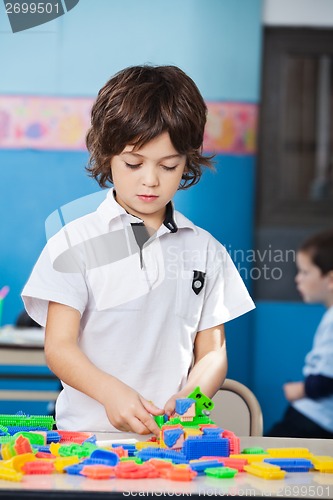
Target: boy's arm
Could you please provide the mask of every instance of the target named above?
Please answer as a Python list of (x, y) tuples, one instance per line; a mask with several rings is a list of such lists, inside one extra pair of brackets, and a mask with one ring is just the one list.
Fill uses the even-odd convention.
[(175, 400), (178, 398), (186, 398), (198, 385), (202, 392), (210, 398), (214, 396), (217, 391), (221, 386), (226, 376), (227, 370), (227, 360), (226, 343), (223, 324), (215, 327), (198, 332), (194, 344), (194, 365), (190, 371), (186, 385), (176, 394), (169, 399), (164, 408), (165, 412), (169, 415), (173, 413), (175, 406)]
[(288, 401), (294, 401), (306, 397), (316, 400), (325, 397), (330, 397), (333, 393), (333, 378), (319, 374), (315, 375), (308, 375), (303, 381), (297, 382), (291, 382), (284, 384), (283, 388), (285, 396)]
[(284, 384), (283, 387), (284, 394), (287, 400), (291, 402), (302, 398), (305, 397), (305, 391), (304, 382), (302, 381), (299, 381), (295, 382), (289, 382)]
[(78, 340), (80, 321), (80, 314), (77, 310), (62, 304), (51, 302), (49, 306), (45, 335), (45, 354), (48, 366), (60, 379), (70, 386), (80, 391), (101, 403), (105, 408), (108, 418), (113, 425), (120, 430), (146, 434), (151, 432), (158, 435), (159, 429), (151, 415), (164, 413), (135, 391), (115, 377), (101, 370), (94, 365), (81, 350), (78, 344)]

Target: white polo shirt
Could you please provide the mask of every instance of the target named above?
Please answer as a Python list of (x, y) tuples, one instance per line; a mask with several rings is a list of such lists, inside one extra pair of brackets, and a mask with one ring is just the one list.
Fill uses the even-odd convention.
[[(303, 369), (304, 378), (310, 375), (322, 375), (328, 377), (333, 378), (333, 305), (325, 313), (317, 329), (314, 337), (312, 349), (307, 355), (305, 359), (305, 365)], [(333, 394), (317, 399), (313, 399), (306, 397), (293, 402), (292, 404), (298, 411), (306, 416), (331, 433), (333, 432)]]
[[(193, 345), (197, 332), (225, 323), (253, 309), (254, 305), (238, 272), (224, 247), (206, 231), (196, 226), (179, 212), (173, 210), (172, 202), (168, 205), (166, 219), (154, 236), (146, 240), (141, 219), (129, 214), (115, 201), (112, 188), (97, 210), (67, 224), (49, 240), (35, 266), (22, 294), (25, 306), (30, 316), (42, 326), (46, 324), (48, 302), (53, 301), (73, 307), (81, 313), (79, 347), (96, 366), (118, 378), (160, 407), (185, 384), (193, 358)], [(108, 420), (103, 406), (93, 399), (63, 383), (63, 390), (56, 401), (57, 428), (71, 430), (109, 431), (114, 429)]]

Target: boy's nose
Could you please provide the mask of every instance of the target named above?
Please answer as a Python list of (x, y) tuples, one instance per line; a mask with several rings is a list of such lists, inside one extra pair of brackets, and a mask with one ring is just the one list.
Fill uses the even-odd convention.
[(147, 168), (143, 173), (143, 183), (144, 185), (152, 187), (157, 185), (158, 183), (158, 177), (155, 168)]

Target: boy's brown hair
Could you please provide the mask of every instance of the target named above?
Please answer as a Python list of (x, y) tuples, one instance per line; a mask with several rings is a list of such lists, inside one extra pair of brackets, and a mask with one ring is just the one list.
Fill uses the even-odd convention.
[(139, 148), (164, 132), (168, 132), (172, 143), (178, 153), (186, 155), (187, 161), (180, 188), (185, 189), (198, 182), (202, 174), (202, 166), (212, 168), (211, 157), (202, 155), (202, 147), (207, 111), (206, 105), (197, 87), (191, 78), (176, 66), (158, 66), (145, 65), (125, 68), (109, 80), (99, 92), (91, 113), (91, 127), (88, 131), (86, 138), (87, 147), (90, 153), (90, 158), (87, 170), (98, 182), (101, 187), (106, 187), (107, 183), (112, 182), (110, 162), (112, 157), (121, 153), (128, 144)]
[(324, 276), (333, 270), (333, 230), (327, 230), (327, 231), (316, 234), (308, 239), (300, 246), (299, 251), (308, 254), (312, 261), (321, 271)]

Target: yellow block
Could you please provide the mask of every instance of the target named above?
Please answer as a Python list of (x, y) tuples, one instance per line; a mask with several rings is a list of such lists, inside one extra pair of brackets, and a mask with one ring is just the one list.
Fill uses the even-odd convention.
[(8, 460), (12, 458), (15, 454), (15, 453), (13, 454), (11, 450), (11, 445), (10, 447), (9, 443), (5, 443), (7, 444), (3, 444), (1, 448), (1, 453), (3, 460)]
[(192, 428), (184, 428), (184, 438), (186, 439), (190, 436), (199, 436), (203, 434), (201, 430), (200, 429)]
[(283, 458), (312, 458), (312, 453), (306, 448), (270, 448), (266, 451), (272, 456), (270, 457), (278, 458), (276, 457)]
[(59, 449), (62, 445), (59, 443), (54, 443), (52, 442), (49, 447), (51, 454), (57, 457), (59, 456)]
[(333, 457), (329, 456), (313, 456), (311, 459), (314, 466), (315, 470), (319, 470), (321, 472), (329, 473), (333, 473)]
[(254, 462), (244, 466), (244, 470), (253, 475), (267, 479), (284, 479), (286, 472), (281, 470), (279, 466), (274, 465), (263, 462)]
[(16, 471), (7, 467), (4, 467), (0, 466), (0, 479), (5, 480), (13, 481), (18, 482), (22, 480), (23, 474)]
[(35, 454), (31, 453), (24, 453), (26, 454), (21, 454), (16, 456), (12, 458), (12, 466), (14, 470), (18, 472), (22, 472), (22, 468), (23, 466), (26, 462), (30, 462), (36, 460)]
[(150, 447), (155, 448), (157, 448), (161, 446), (156, 442), (137, 441), (139, 442), (135, 443), (135, 446), (137, 450), (141, 450), (141, 449)]
[(71, 456), (67, 457), (57, 457), (54, 461), (54, 466), (56, 471), (60, 473), (63, 472), (65, 467), (76, 464), (80, 462), (80, 459), (76, 456)]
[(230, 454), (230, 458), (242, 459), (246, 459), (248, 462), (249, 463), (256, 462), (260, 462), (267, 458), (273, 458), (268, 454), (248, 454), (242, 453), (244, 454)]

